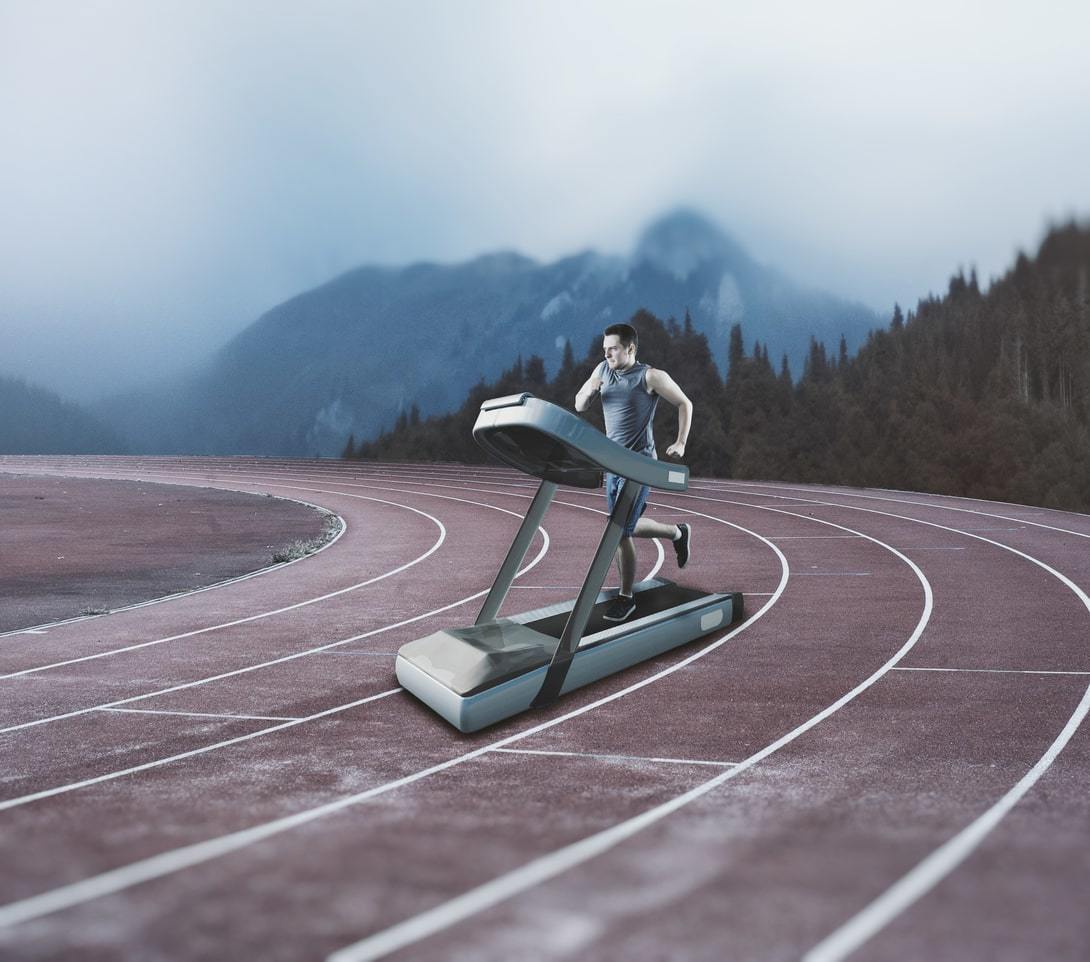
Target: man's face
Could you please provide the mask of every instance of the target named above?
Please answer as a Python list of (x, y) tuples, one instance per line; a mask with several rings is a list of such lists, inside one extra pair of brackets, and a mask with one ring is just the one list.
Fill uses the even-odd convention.
[(610, 369), (625, 369), (635, 362), (635, 345), (626, 348), (622, 345), (619, 335), (613, 334), (604, 336), (603, 343), (603, 348), (605, 359)]

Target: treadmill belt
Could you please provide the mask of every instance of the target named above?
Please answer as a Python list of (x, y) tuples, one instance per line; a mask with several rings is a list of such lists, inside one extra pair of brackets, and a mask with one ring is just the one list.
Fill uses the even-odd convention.
[[(634, 593), (636, 611), (623, 622), (608, 621), (602, 616), (613, 599), (608, 599), (595, 605), (583, 635), (584, 639), (599, 632), (705, 597), (707, 592), (671, 584), (666, 584)], [(570, 612), (563, 612), (527, 624), (527, 627), (546, 635), (559, 639), (562, 634)]]

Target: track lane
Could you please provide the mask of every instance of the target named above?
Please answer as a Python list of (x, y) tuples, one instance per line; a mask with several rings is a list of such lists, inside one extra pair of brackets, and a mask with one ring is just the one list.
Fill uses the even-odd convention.
[[(134, 877), (144, 878), (144, 873), (151, 871), (154, 875), (163, 870), (165, 864), (172, 873), (180, 868), (179, 859), (185, 864), (190, 864), (188, 860), (195, 857), (202, 861), (207, 857), (218, 857), (224, 854), (221, 846), (248, 845), (265, 836), (265, 832), (278, 833), (315, 818), (322, 817), (347, 806), (374, 796), (375, 791), (384, 794), (400, 786), (442, 771), (454, 764), (461, 764), (478, 756), (490, 746), (486, 746), (442, 763), (432, 768), (415, 772), (401, 781), (387, 784), (356, 797), (341, 800), (311, 812), (305, 812), (266, 826), (218, 841), (214, 840), (194, 846), (182, 853), (166, 853), (162, 858), (156, 857), (135, 868), (131, 866), (119, 872), (125, 888), (134, 883)], [(107, 873), (109, 877), (101, 876), (97, 882), (85, 880), (86, 884), (76, 882), (76, 887), (68, 890), (69, 895), (56, 897), (68, 898), (74, 893), (100, 892), (100, 886), (116, 884), (119, 876)], [(571, 711), (560, 719), (589, 710), (624, 694), (624, 690)], [(21, 909), (0, 910), (0, 919), (9, 924), (20, 912), (24, 918), (28, 903), (24, 903)], [(490, 747), (495, 747), (526, 736), (520, 732)], [(637, 683), (636, 687), (649, 683), (658, 676)], [(554, 719), (542, 725), (558, 724), (559, 720)], [(55, 904), (55, 896), (47, 899), (49, 905)], [(456, 742), (464, 744), (465, 739), (455, 738)], [(659, 674), (668, 673), (672, 669), (666, 668)], [(32, 904), (40, 905), (44, 903), (39, 901)], [(570, 707), (570, 699), (564, 707)]]
[[(929, 550), (926, 548), (922, 548), (919, 550)], [(900, 957), (903, 958), (908, 958), (906, 957)], [(932, 549), (934, 549), (933, 547)]]
[[(0, 734), (7, 732), (20, 730), (41, 724), (73, 717), (86, 712), (107, 707), (115, 707), (127, 703), (131, 700), (138, 700), (185, 688), (241, 673), (238, 669), (227, 673), (219, 672), (205, 678), (183, 684), (170, 686), (133, 696), (126, 699), (113, 699), (70, 711), (47, 716), (23, 723), (9, 724), (0, 730)], [(441, 545), (445, 536), (445, 532), (440, 524), (440, 534), (435, 543), (425, 552), (409, 563), (398, 566), (367, 582), (369, 584), (405, 570), (431, 556)], [(445, 503), (456, 503), (472, 505), (474, 507), (484, 507), (514, 516), (517, 514), (501, 507), (486, 505), (479, 502), (472, 502), (447, 495), (429, 494), (428, 498), (439, 499)], [(218, 639), (211, 643), (210, 658), (214, 659), (222, 659), (223, 655), (220, 650), (224, 646)], [(240, 626), (245, 622), (238, 622), (229, 626), (207, 626), (200, 632), (193, 632), (196, 634), (218, 629), (220, 627), (233, 627), (236, 642), (239, 636)], [(248, 666), (244, 665), (242, 670), (253, 670), (288, 659), (284, 657), (279, 659), (267, 659), (255, 665)], [(260, 624), (253, 636), (255, 640), (254, 644), (266, 648), (265, 637)], [(298, 633), (302, 635), (309, 634), (315, 629), (304, 621), (299, 622), (300, 629)], [(333, 595), (327, 595), (312, 601), (325, 601), (332, 597), (343, 594), (360, 586), (351, 586)], [(270, 615), (280, 613), (275, 611), (268, 613), (264, 613), (258, 616), (245, 619), (246, 624)], [(423, 575), (425, 585), (432, 585), (436, 577), (436, 573)], [(303, 650), (310, 651), (324, 650), (328, 645), (311, 646)], [(366, 496), (346, 492), (346, 497), (366, 500)], [(342, 644), (356, 639), (362, 633), (356, 632), (354, 637), (346, 639), (340, 639), (337, 643)], [(446, 568), (442, 569), (443, 573), (442, 577), (446, 580), (451, 580)], [(193, 648), (190, 644), (189, 649), (189, 659), (192, 660)], [(357, 608), (354, 601), (350, 613), (354, 614)], [(97, 665), (89, 665), (87, 670), (97, 670)], [(290, 646), (298, 651), (298, 644)], [(432, 593), (433, 589), (428, 588), (428, 594)], [(186, 635), (178, 637), (192, 637), (192, 635)], [(80, 684), (87, 684), (82, 679)]]

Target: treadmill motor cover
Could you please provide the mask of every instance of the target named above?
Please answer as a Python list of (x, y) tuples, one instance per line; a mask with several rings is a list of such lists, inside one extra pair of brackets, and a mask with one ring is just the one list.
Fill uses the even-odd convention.
[(400, 657), (407, 659), (460, 696), (466, 697), (505, 681), (549, 664), (559, 641), (516, 622), (501, 620), (463, 629), (445, 629), (406, 644), (399, 651)]

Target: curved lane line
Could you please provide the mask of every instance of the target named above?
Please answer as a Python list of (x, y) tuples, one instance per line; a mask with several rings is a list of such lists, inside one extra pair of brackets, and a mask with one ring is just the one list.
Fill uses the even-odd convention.
[[(163, 638), (135, 644), (94, 654), (0, 675), (0, 681), (7, 679), (40, 672), (81, 662), (99, 659), (198, 635), (269, 617), (322, 601), (364, 587), (397, 573), (427, 557), (424, 555), (407, 565), (378, 577), (297, 604), (247, 617), (218, 625), (210, 626)], [(490, 509), (520, 517), (517, 513), (494, 505), (426, 492), (404, 492), (399, 489), (386, 489), (381, 485), (348, 484), (344, 486), (384, 490), (389, 493), (412, 494), (449, 500)], [(407, 509), (423, 515), (438, 524), (443, 533), (439, 543), (445, 538), (445, 529), (437, 519), (421, 511), (399, 503), (353, 493), (311, 488), (303, 488), (316, 493), (335, 494), (355, 499), (373, 501)], [(262, 483), (277, 487), (296, 488), (300, 485), (290, 485), (264, 478), (257, 481), (247, 483)], [(594, 510), (581, 505), (559, 501), (555, 503), (586, 510)], [(176, 596), (169, 596), (152, 602), (146, 602), (131, 607), (137, 607), (162, 601), (170, 600)], [(548, 535), (543, 527), (539, 528), (548, 546)], [(290, 478), (290, 480), (312, 483), (309, 479)], [(481, 490), (458, 486), (459, 490)], [(493, 494), (497, 492), (482, 491), (482, 493)], [(213, 489), (217, 490), (240, 490), (238, 489)], [(10, 729), (0, 729), (1, 733)], [(152, 481), (151, 483), (169, 483)], [(523, 495), (511, 495), (519, 498)], [(247, 576), (236, 580), (245, 580)], [(85, 619), (72, 619), (76, 621)]]
[[(1018, 524), (1031, 526), (1083, 538), (1090, 538), (1089, 533), (1002, 514), (916, 500), (879, 495), (871, 495), (860, 492), (848, 492), (822, 490), (820, 497), (842, 497), (919, 507), (934, 510), (950, 511), (1013, 522)], [(775, 490), (805, 491), (805, 488), (784, 484), (742, 484), (738, 482), (726, 482), (745, 489), (760, 488)], [(785, 495), (767, 495), (791, 501), (810, 501), (810, 498), (796, 497)], [(736, 494), (742, 494), (747, 492), (724, 488), (723, 491)], [(1072, 514), (1090, 520), (1090, 516), (1074, 512), (1061, 512)], [(1029, 506), (1010, 505), (1010, 507), (1035, 507)], [(1039, 509), (1050, 512), (1058, 509)], [(1007, 504), (1003, 502), (990, 502), (997, 504)], [(707, 490), (720, 490), (713, 487)], [(828, 503), (836, 505), (836, 501)], [(941, 497), (955, 497), (945, 495)], [(844, 507), (849, 505), (838, 505)]]
[[(585, 838), (549, 853), (418, 915), (369, 936), (330, 955), (327, 962), (368, 962), (409, 946), (549, 880), (604, 853), (743, 773), (825, 720), (874, 684), (907, 655), (921, 636), (930, 618), (933, 607), (933, 596), (930, 584), (920, 568), (896, 548), (871, 536), (822, 519), (813, 518), (783, 509), (750, 506), (825, 524), (859, 536), (889, 550), (913, 571), (924, 589), (924, 606), (916, 626), (902, 647), (883, 665), (854, 688), (817, 714), (727, 771), (656, 807)], [(679, 506), (671, 507), (701, 517), (713, 517)]]
[[(440, 532), (438, 540), (426, 553), (394, 569), (356, 584), (313, 598), (287, 606), (219, 624), (205, 627), (174, 635), (87, 655), (0, 675), (1, 681), (134, 651), (260, 620), (316, 604), (375, 583), (402, 572), (424, 560), (442, 545), (446, 537), (446, 528), (437, 518), (418, 509), (377, 498), (345, 494), (347, 496), (403, 508), (426, 518), (436, 524)], [(325, 491), (317, 493), (340, 494), (346, 493)], [(12, 729), (0, 729), (1, 733)]]
[[(1088, 686), (1068, 721), (1035, 765), (1003, 796), (975, 820), (937, 849), (860, 912), (820, 942), (804, 956), (804, 962), (836, 962), (852, 953), (933, 888), (968, 857), (1046, 772), (1076, 732), (1090, 710), (1090, 686)], [(1043, 562), (1013, 547), (971, 533), (957, 532), (1009, 551), (1031, 562), (1056, 578), (1074, 593), (1090, 614), (1090, 597), (1065, 575)], [(932, 522), (907, 519), (949, 531), (956, 529)], [(873, 509), (853, 508), (853, 510), (875, 511)]]
[[(105, 613), (106, 616), (167, 602), (246, 581), (290, 566), (316, 556), (340, 540), (347, 530), (347, 521), (339, 513), (301, 499), (270, 495), (327, 513), (337, 518), (341, 528), (333, 538), (305, 556), (285, 562), (276, 563), (260, 569), (194, 589), (189, 589), (111, 609)], [(0, 640), (32, 632), (45, 631), (49, 629), (102, 617), (104, 615), (84, 615), (12, 630), (0, 633)], [(131, 479), (119, 478), (89, 478), (80, 476), (76, 479), (117, 480), (126, 481)], [(47, 475), (51, 477), (71, 478), (71, 475)], [(217, 491), (232, 490), (221, 488), (208, 488)], [(253, 492), (246, 491), (241, 493), (259, 495)], [(151, 481), (150, 483), (168, 483)]]
[(516, 742), (616, 700), (675, 672), (717, 649), (761, 618), (778, 600), (787, 584), (790, 570), (785, 557), (771, 541), (737, 524), (697, 512), (687, 511), (752, 535), (770, 547), (781, 562), (781, 580), (774, 594), (751, 618), (694, 654), (634, 684), (558, 717), (428, 768), (357, 794), (263, 824), (170, 851), (0, 907), (0, 927), (13, 925), (59, 911), (214, 859), (436, 774), (477, 758), (490, 751)]
[[(1068, 721), (1036, 764), (1006, 793), (975, 820), (924, 859), (913, 869), (866, 907), (819, 943), (804, 956), (803, 962), (837, 962), (852, 953), (927, 893), (970, 855), (1050, 767), (1090, 712), (1090, 689), (1089, 685)], [(813, 499), (778, 496), (788, 500), (878, 515), (935, 528), (983, 542), (1010, 552), (1039, 567), (1072, 591), (1090, 614), (1090, 596), (1064, 574), (1039, 559), (1011, 546), (972, 532), (913, 517), (861, 506)], [(947, 506), (906, 501), (911, 505), (998, 517), (1002, 516)], [(1079, 532), (1037, 524), (1062, 533), (1083, 536)], [(678, 494), (674, 496), (710, 501), (722, 499)], [(860, 495), (873, 501), (899, 500)]]
[[(257, 670), (327, 650), (397, 626), (386, 626), (333, 642), (275, 659), (223, 673), (116, 701), (93, 706), (6, 727), (0, 729), (1, 734), (28, 728), (138, 701), (190, 688)], [(499, 507), (438, 494), (426, 494), (431, 497), (472, 504), (521, 517), (517, 513)], [(439, 548), (445, 537), (445, 528), (440, 524), (442, 531), (441, 536), (428, 552), (411, 562), (389, 573), (383, 577), (393, 574), (423, 560)], [(463, 603), (468, 599), (463, 599), (435, 611), (400, 622), (398, 626), (415, 621)], [(542, 553), (534, 563), (548, 550), (549, 538), (544, 528), (538, 527), (544, 539)], [(359, 495), (343, 493), (347, 497), (375, 500)], [(481, 592), (469, 598), (477, 597), (488, 592)]]
[[(57, 787), (6, 800), (0, 802), (1, 811), (161, 766), (286, 729), (335, 714), (404, 691), (400, 687), (306, 716), (171, 756)], [(446, 611), (487, 595), (487, 588), (464, 598), (428, 612), (335, 642), (320, 649), (308, 650), (255, 667), (261, 667), (315, 654), (332, 647), (383, 633)], [(548, 554), (549, 540), (545, 529), (539, 528), (544, 537), (542, 547), (531, 562), (518, 571), (517, 578), (534, 567)], [(237, 674), (254, 669), (248, 668), (229, 674)], [(106, 710), (104, 707), (91, 710)]]
[[(400, 692), (402, 688), (396, 688), (301, 718), (287, 720), (283, 723), (181, 753), (87, 779), (18, 797), (0, 801), (1, 811), (136, 773), (202, 754), (344, 711), (375, 700)], [(299, 657), (319, 653), (332, 647), (380, 634), (452, 609), (484, 596), (489, 592), (487, 588), (460, 600), (402, 621), (347, 638), (321, 648), (304, 652), (258, 666), (262, 667)], [(517, 572), (516, 577), (520, 577), (540, 563), (549, 550), (550, 540), (546, 529), (538, 527), (543, 539), (543, 545), (533, 560)], [(662, 562), (662, 551), (659, 545), (659, 564), (646, 577), (653, 578)], [(92, 710), (110, 710), (106, 707), (99, 707)], [(254, 669), (249, 668), (231, 674), (235, 674)]]

